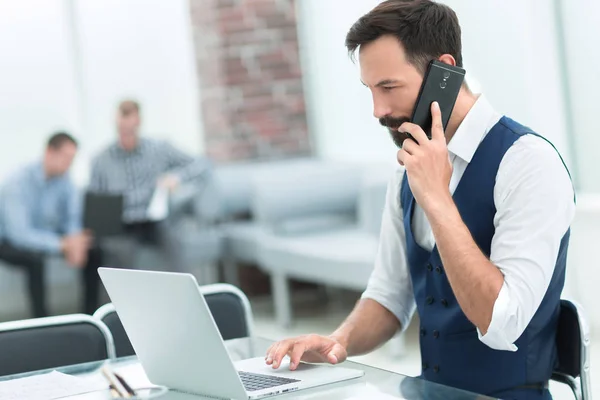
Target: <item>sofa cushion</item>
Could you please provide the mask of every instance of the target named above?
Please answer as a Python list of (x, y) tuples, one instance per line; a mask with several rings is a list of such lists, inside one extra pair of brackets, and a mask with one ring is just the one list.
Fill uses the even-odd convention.
[(249, 263), (254, 263), (258, 262), (258, 245), (266, 233), (266, 227), (248, 221), (238, 222), (227, 223), (222, 225), (223, 235), (223, 247), (224, 257), (237, 261)]
[(346, 216), (353, 213), (355, 216), (361, 182), (361, 169), (356, 166), (334, 163), (327, 164), (323, 163), (319, 169), (308, 169), (300, 168), (288, 171), (284, 174), (265, 176), (255, 179), (253, 186), (252, 207), (251, 207), (253, 218), (262, 223), (273, 224), (300, 217), (337, 214)]
[(304, 235), (313, 233), (317, 233), (344, 228), (348, 228), (356, 226), (356, 217), (354, 213), (323, 214), (284, 219), (273, 224), (272, 229), (272, 233), (285, 236)]
[(272, 235), (265, 238), (260, 242), (259, 263), (260, 267), (271, 273), (281, 272), (290, 277), (360, 290), (365, 288), (373, 268), (378, 246), (377, 237), (360, 229), (341, 229), (333, 231), (302, 236), (286, 237)]
[(222, 256), (223, 246), (223, 233), (219, 230), (213, 227), (200, 227), (188, 220), (181, 224), (179, 235), (184, 262), (188, 265), (193, 266), (200, 263), (215, 262)]
[(384, 175), (366, 177), (363, 180), (359, 197), (358, 214), (358, 225), (367, 232), (379, 236), (381, 228), (381, 221), (386, 199), (388, 178)]
[(229, 220), (232, 216), (249, 214), (251, 206), (252, 186), (257, 179), (267, 179), (273, 175), (285, 175), (294, 170), (302, 170), (306, 171), (320, 168), (322, 161), (314, 158), (298, 158), (281, 160), (242, 162), (225, 165), (220, 165), (214, 168), (209, 179), (205, 183), (195, 202), (195, 211), (200, 220), (209, 222)]

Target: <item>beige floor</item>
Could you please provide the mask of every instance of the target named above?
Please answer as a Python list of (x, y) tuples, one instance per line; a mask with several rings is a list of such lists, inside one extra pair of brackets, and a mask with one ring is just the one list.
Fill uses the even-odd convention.
[[(269, 298), (251, 298), (255, 321), (256, 331), (259, 336), (275, 340), (308, 333), (328, 334), (340, 324), (351, 309), (358, 295), (352, 293), (334, 293), (325, 306), (322, 299), (317, 294), (308, 292), (296, 296), (294, 311), (294, 325), (287, 329), (278, 326), (275, 321), (272, 305)], [(410, 325), (405, 334), (403, 353), (399, 356), (397, 345), (389, 343), (370, 354), (353, 358), (353, 360), (403, 374), (412, 376), (420, 374), (420, 356), (416, 323)], [(600, 337), (592, 341), (592, 392), (600, 397)], [(573, 396), (568, 388), (561, 384), (551, 383), (551, 390), (555, 400), (563, 400), (573, 399)], [(595, 370), (593, 366), (598, 366)]]

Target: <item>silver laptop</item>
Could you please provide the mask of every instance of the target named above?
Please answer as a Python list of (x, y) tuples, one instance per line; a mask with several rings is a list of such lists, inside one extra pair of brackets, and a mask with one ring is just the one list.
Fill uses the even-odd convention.
[(104, 268), (98, 268), (100, 276), (137, 355), (150, 381), (177, 391), (213, 397), (239, 399), (256, 399), (360, 377), (365, 373), (356, 369), (301, 363), (295, 371), (289, 371), (289, 359), (276, 370), (265, 364), (264, 356), (241, 361), (234, 363), (230, 358), (214, 320), (194, 276), (189, 274)]

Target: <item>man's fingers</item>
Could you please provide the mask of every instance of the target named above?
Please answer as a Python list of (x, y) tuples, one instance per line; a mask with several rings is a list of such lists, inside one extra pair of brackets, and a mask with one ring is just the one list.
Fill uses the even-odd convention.
[(268, 365), (272, 365), (273, 369), (277, 369), (281, 366), (283, 358), (288, 355), (290, 359), (290, 370), (296, 370), (302, 360), (310, 362), (327, 362), (334, 364), (344, 361), (347, 357), (346, 351), (340, 344), (322, 336), (316, 335), (309, 335), (282, 341), (276, 343), (269, 347), (266, 354), (265, 360)]
[(282, 360), (288, 352), (293, 344), (293, 341), (287, 340), (289, 341), (284, 341), (280, 343), (276, 350), (273, 354), (272, 359), (272, 367), (275, 369), (279, 368), (280, 365)]
[(335, 344), (332, 349), (327, 356), (327, 360), (332, 364), (336, 364), (344, 361), (347, 357), (347, 353), (345, 349), (339, 344)]
[[(408, 122), (404, 122), (398, 129), (399, 132), (405, 132), (410, 134), (413, 138), (419, 145), (423, 145), (427, 143), (429, 139), (423, 130), (419, 125)], [(405, 140), (403, 143), (403, 147), (409, 141)]]
[(290, 356), (290, 370), (295, 370), (297, 367), (302, 357), (306, 351), (307, 350), (306, 345), (304, 342), (296, 342), (291, 349)]
[(268, 361), (270, 357), (270, 353), (274, 346), (274, 344), (270, 346), (269, 347), (266, 352), (265, 355), (265, 361)]
[(404, 149), (400, 149), (397, 153), (397, 159), (400, 165), (405, 166), (406, 159), (410, 156)]
[(411, 155), (413, 155), (421, 150), (420, 145), (418, 144), (414, 141), (410, 139), (406, 139), (403, 143), (402, 148), (405, 152)]
[(275, 353), (281, 342), (277, 342), (272, 345), (269, 348), (267, 352), (266, 361), (267, 364), (270, 365), (273, 363), (273, 358)]
[(438, 102), (433, 102), (431, 106), (432, 122), (432, 131), (431, 129), (432, 140), (445, 141), (445, 137), (443, 129), (442, 119), (441, 112)]

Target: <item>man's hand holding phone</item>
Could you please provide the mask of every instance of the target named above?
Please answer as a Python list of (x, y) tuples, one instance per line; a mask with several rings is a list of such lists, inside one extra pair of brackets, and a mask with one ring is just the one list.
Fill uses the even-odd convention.
[(450, 163), (445, 135), (444, 133), (440, 108), (437, 102), (433, 102), (431, 106), (432, 124), (431, 141), (420, 126), (409, 122), (404, 123), (397, 129), (401, 132), (407, 132), (414, 140), (405, 140), (397, 154), (397, 161), (406, 168), (409, 185), (417, 203), (426, 211), (430, 207), (434, 207), (441, 202), (447, 200), (452, 200), (449, 188), (450, 179), (452, 174), (452, 164)]

